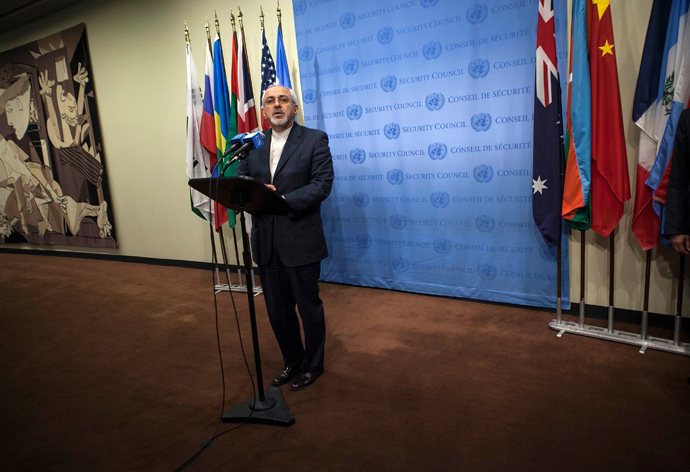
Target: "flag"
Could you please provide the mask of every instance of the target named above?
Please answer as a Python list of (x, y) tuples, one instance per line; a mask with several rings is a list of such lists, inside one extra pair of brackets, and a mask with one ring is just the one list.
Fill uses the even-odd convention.
[(618, 224), (624, 212), (624, 202), (630, 199), (630, 185), (617, 70), (611, 11), (608, 0), (599, 0), (589, 2), (588, 19), (589, 47), (589, 61), (591, 81), (592, 160), (591, 165), (591, 229), (607, 238)]
[[(205, 83), (203, 107), (200, 134), (200, 139), (201, 145), (209, 152), (209, 162), (211, 166), (213, 176), (217, 176), (217, 149), (215, 123), (214, 100), (213, 101), (214, 67), (210, 41), (206, 50), (205, 79)], [(214, 222), (214, 227), (218, 230), (227, 220), (227, 213), (222, 206), (215, 201), (213, 206)]]
[(563, 132), (561, 112), (561, 93), (557, 63), (553, 0), (540, 0), (537, 31), (534, 120), (533, 185), (533, 196), (532, 203), (534, 220), (548, 246), (552, 247), (560, 244), (561, 234), (561, 196), (563, 181), (563, 165), (564, 159)]
[(292, 89), (287, 60), (283, 41), (282, 28), (279, 22), (277, 33), (276, 58), (276, 84)]
[(658, 245), (663, 221), (665, 199), (664, 176), (670, 163), (676, 126), (681, 112), (687, 105), (690, 92), (689, 74), (690, 60), (690, 27), (688, 11), (690, 0), (675, 0), (671, 1), (655, 0), (649, 22), (633, 106), (633, 119), (641, 130), (639, 143), (635, 201), (632, 226), (633, 232), (645, 251)]
[(238, 117), (238, 133), (252, 132), (259, 130), (254, 102), (249, 69), (246, 52), (246, 45), (243, 36), (243, 30), (240, 29), (238, 40), (238, 97), (237, 101)]
[[(261, 97), (262, 99), (266, 89), (270, 86), (276, 83), (276, 70), (274, 62), (267, 44), (264, 30), (262, 29), (262, 49), (261, 72)], [(261, 117), (261, 126), (262, 130), (270, 129), (270, 124), (262, 112)]]
[[(213, 44), (213, 89), (214, 119), (217, 151), (219, 161), (231, 145), (230, 140), (236, 133), (232, 133), (232, 127), (236, 129), (237, 115), (231, 115), (231, 107), (230, 94), (228, 86), (223, 51), (220, 36), (217, 32)], [(227, 220), (231, 228), (235, 226), (235, 214), (233, 210), (227, 210)], [(231, 166), (232, 170), (223, 174), (232, 176), (236, 174), (237, 163)], [(214, 175), (215, 177), (224, 167), (224, 161), (221, 160)]]
[(578, 230), (587, 230), (590, 226), (590, 209), (589, 205), (591, 166), (591, 95), (589, 67), (587, 53), (587, 35), (586, 0), (572, 0), (572, 20), (567, 105), (566, 140), (568, 147), (565, 171), (562, 216), (569, 221), (571, 228)]
[[(190, 179), (209, 177), (209, 159), (208, 152), (201, 146), (200, 137), (200, 131), (203, 102), (195, 63), (189, 42), (187, 42), (186, 50), (187, 76), (187, 132), (186, 173)], [(212, 216), (210, 204), (210, 198), (195, 190), (190, 188), (190, 198), (193, 212), (212, 223)]]

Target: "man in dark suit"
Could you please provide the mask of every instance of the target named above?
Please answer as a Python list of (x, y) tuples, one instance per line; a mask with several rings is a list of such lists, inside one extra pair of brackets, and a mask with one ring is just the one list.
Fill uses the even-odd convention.
[(681, 114), (677, 127), (667, 195), (664, 232), (670, 239), (675, 250), (681, 254), (686, 255), (690, 253), (690, 119), (690, 109), (686, 109)]
[[(266, 133), (263, 147), (253, 151), (238, 165), (238, 175), (251, 177), (265, 184), (283, 197), (293, 210), (285, 216), (271, 215), (254, 215), (252, 224), (251, 241), (254, 261), (258, 264), (261, 282), (270, 322), (283, 355), (284, 367), (273, 380), (273, 385), (284, 385), (292, 380), (291, 389), (298, 390), (312, 384), (324, 370), (325, 325), (324, 310), (319, 294), (320, 261), (328, 256), (320, 212), (321, 202), (329, 196), (334, 176), (332, 160), (327, 135), (323, 132), (298, 125), (294, 120), (298, 107), (296, 97), (291, 89), (274, 85), (266, 90), (262, 99), (262, 111), (272, 127)], [(303, 345), (295, 306), (297, 306), (304, 330)]]

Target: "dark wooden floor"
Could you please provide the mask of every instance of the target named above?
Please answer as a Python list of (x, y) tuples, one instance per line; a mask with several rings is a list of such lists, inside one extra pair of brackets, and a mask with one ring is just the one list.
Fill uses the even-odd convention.
[[(690, 358), (651, 350), (641, 356), (635, 347), (570, 335), (559, 338), (547, 326), (553, 315), (543, 311), (323, 283), (322, 292), (327, 317), (326, 372), (312, 387), (295, 393), (284, 387), (282, 395), (297, 421), (289, 428), (247, 425), (221, 436), (186, 470), (261, 471), (476, 471), (649, 471), (686, 470), (690, 461)], [(33, 255), (0, 254), (0, 468), (4, 471), (171, 471), (182, 465), (215, 430), (222, 410), (252, 397), (252, 388), (241, 354), (230, 295), (222, 292), (218, 298), (220, 334), (227, 396), (223, 404), (210, 271)], [(281, 366), (281, 358), (267, 321), (262, 297), (255, 298), (265, 385)], [(234, 294), (246, 351), (253, 367), (246, 295)]]

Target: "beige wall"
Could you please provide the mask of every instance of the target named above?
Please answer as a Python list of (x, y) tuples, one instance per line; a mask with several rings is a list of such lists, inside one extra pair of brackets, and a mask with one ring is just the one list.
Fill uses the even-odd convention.
[[(205, 32), (204, 25), (207, 15), (213, 29), (213, 14), (217, 11), (223, 37), (228, 39), (232, 33), (229, 3), (205, 0), (190, 2), (182, 0), (120, 1), (88, 0), (29, 25), (0, 34), (0, 50), (7, 50), (83, 22), (87, 29), (117, 232), (120, 246), (117, 250), (98, 251), (112, 254), (192, 261), (210, 261), (207, 225), (189, 210), (185, 164), (185, 139), (186, 91), (184, 21), (189, 25), (192, 47), (199, 74), (203, 79)], [(630, 117), (636, 79), (652, 0), (611, 0), (624, 118)], [(616, 307), (638, 310), (642, 307), (645, 256), (630, 231), (632, 199), (615, 236)], [(586, 302), (598, 305), (608, 305), (608, 241), (589, 230), (586, 236)], [(653, 312), (674, 313), (676, 292), (674, 278), (678, 270), (678, 257), (669, 250), (654, 250), (649, 310)], [(245, 0), (231, 4), (235, 14), (237, 3), (242, 9), (256, 95), (260, 81), (260, 49), (259, 2)], [(291, 0), (282, 0), (284, 38), (294, 87), (299, 96), (300, 85), (297, 70), (297, 54)], [(571, 293), (573, 300), (580, 301), (580, 233), (571, 236)], [(628, 118), (625, 123), (630, 173), (634, 188), (638, 131)], [(274, 2), (264, 2), (267, 41), (274, 50), (277, 21)], [(690, 314), (690, 288), (686, 282), (684, 312)], [(59, 246), (45, 248), (89, 252), (85, 249)]]

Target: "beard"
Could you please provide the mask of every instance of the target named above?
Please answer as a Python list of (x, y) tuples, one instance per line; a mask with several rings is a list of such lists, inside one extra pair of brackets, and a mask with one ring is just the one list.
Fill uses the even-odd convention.
[(273, 116), (270, 116), (267, 118), (270, 124), (274, 126), (283, 126), (287, 125), (288, 121), (288, 118), (286, 114), (285, 115), (284, 113), (282, 118), (277, 118)]

